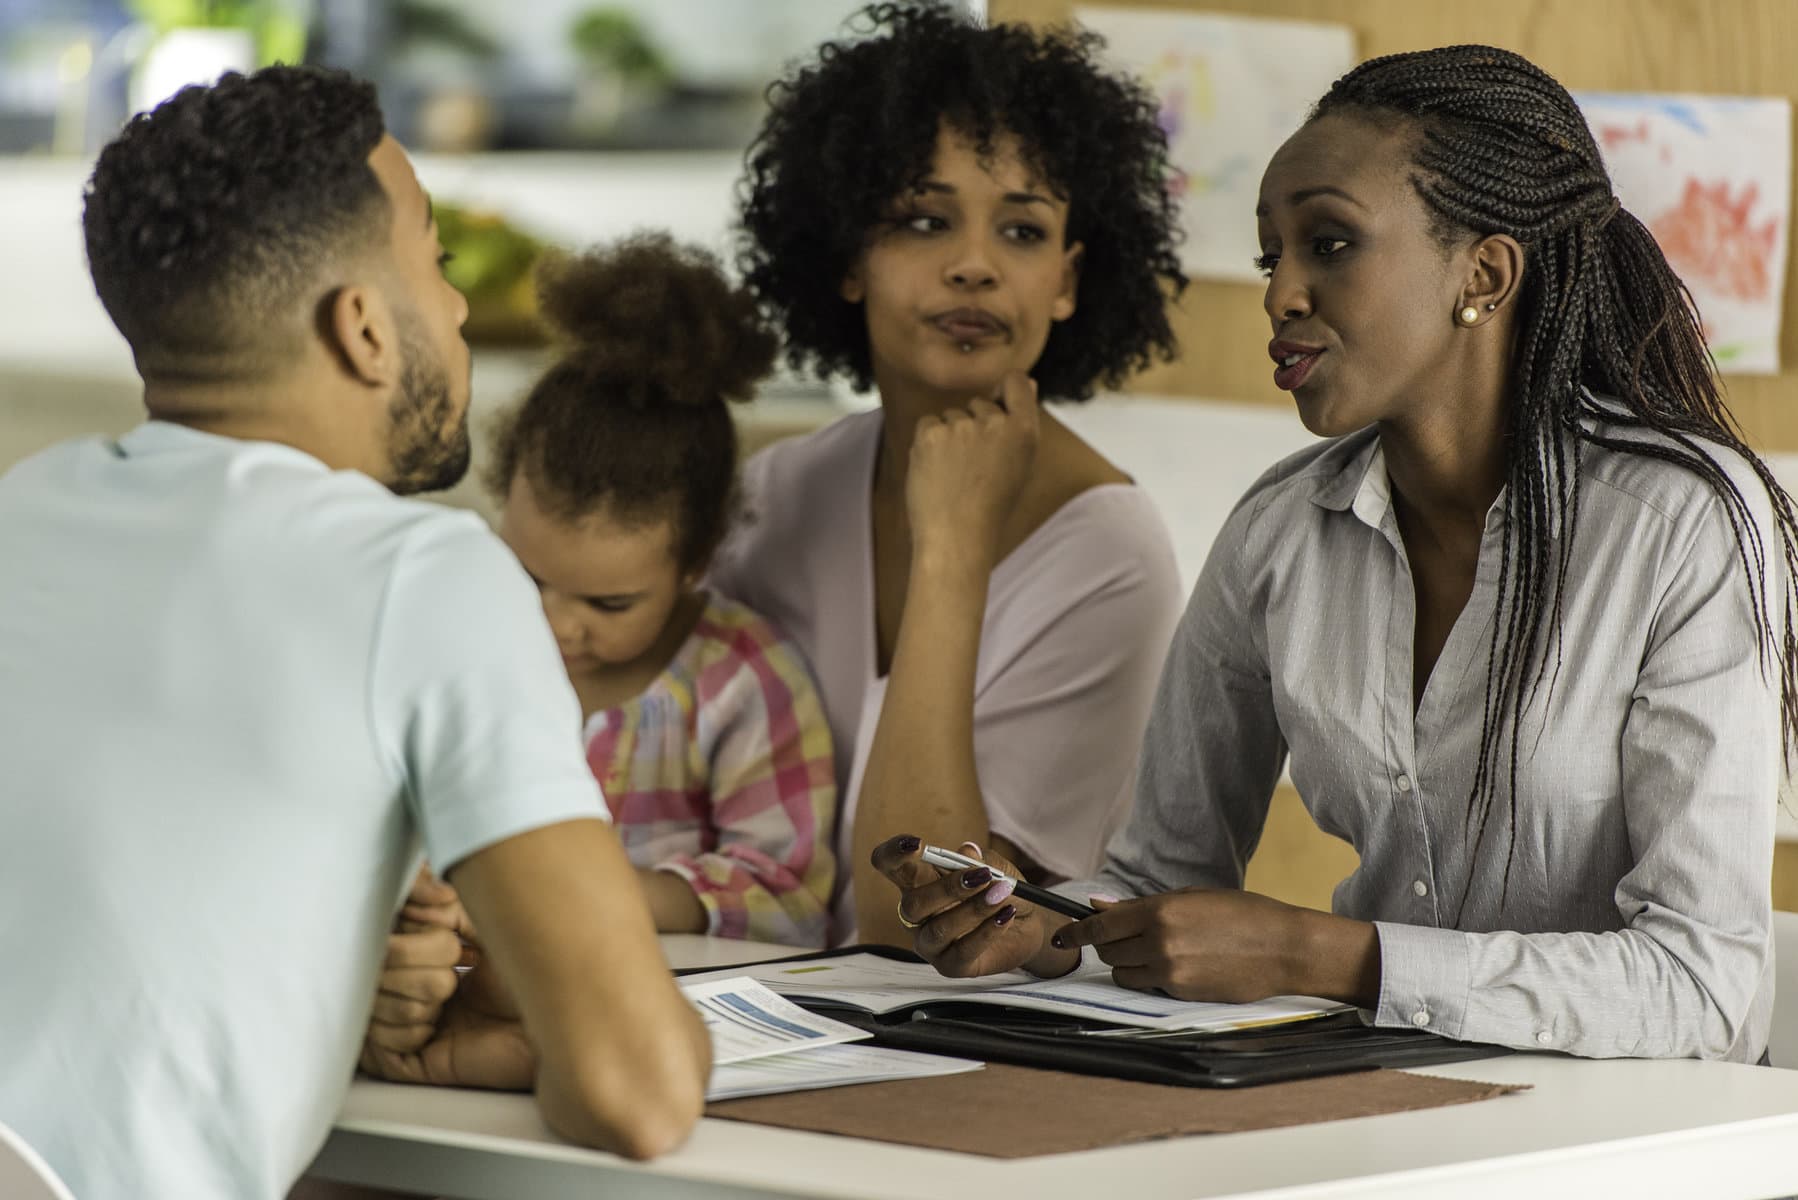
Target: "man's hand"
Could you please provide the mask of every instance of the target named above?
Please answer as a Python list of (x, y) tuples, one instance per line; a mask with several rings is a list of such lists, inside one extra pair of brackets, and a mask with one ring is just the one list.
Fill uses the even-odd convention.
[(403, 932), (414, 932), (428, 928), (443, 928), (452, 931), (472, 946), (478, 946), (478, 937), (455, 889), (435, 876), (428, 865), (423, 865), (416, 876), (400, 914), (398, 929)]
[(444, 1007), (440, 1023), (413, 1051), (399, 1051), (376, 1042), (372, 1030), (361, 1055), (360, 1068), (371, 1076), (396, 1082), (528, 1091), (534, 1083), (537, 1059), (520, 1022), (492, 1017), (476, 1012), (457, 998)]

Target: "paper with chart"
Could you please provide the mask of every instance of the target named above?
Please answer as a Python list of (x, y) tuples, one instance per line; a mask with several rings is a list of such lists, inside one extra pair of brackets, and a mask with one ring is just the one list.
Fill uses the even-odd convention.
[(1104, 965), (1090, 965), (1058, 979), (1040, 980), (1021, 971), (975, 979), (946, 979), (926, 964), (900, 962), (865, 952), (826, 959), (758, 964), (688, 978), (706, 980), (732, 975), (751, 977), (779, 995), (837, 1003), (880, 1014), (940, 1001), (981, 1003), (1082, 1017), (1138, 1029), (1217, 1032), (1319, 1016), (1348, 1007), (1328, 1001), (1304, 997), (1282, 997), (1241, 1005), (1192, 1002), (1117, 987)]
[(1347, 25), (1159, 9), (1076, 7), (1075, 21), (1106, 38), (1108, 61), (1142, 80), (1159, 99), (1159, 117), (1177, 174), (1169, 186), (1180, 203), (1185, 239), (1180, 256), (1187, 272), (1202, 277), (1260, 282), (1252, 261), (1259, 251), (1254, 213), (1262, 174), (1274, 151), (1300, 126), (1314, 103), (1356, 62), (1353, 30)]
[(706, 1095), (708, 1101), (979, 1070), (985, 1064), (963, 1059), (876, 1047), (845, 1044), (870, 1037), (866, 1031), (805, 1011), (739, 972), (724, 971), (682, 981), (681, 991), (699, 1011), (712, 1040), (714, 1064)]
[(744, 1097), (893, 1080), (969, 1072), (984, 1068), (979, 1061), (857, 1044), (839, 1044), (715, 1067), (706, 1094), (707, 1102)]
[(738, 972), (732, 977), (708, 977), (703, 981), (682, 983), (682, 991), (699, 1011), (712, 1041), (714, 1065), (725, 1065), (817, 1047), (825, 1047), (869, 1037), (869, 1033), (828, 1018), (809, 1013)]
[(1580, 93), (1575, 94), (1603, 154), (1618, 198), (1648, 228), (1697, 303), (1705, 336), (1720, 371), (1750, 374), (1777, 374), (1791, 186), (1791, 102), (1785, 98), (1632, 93)]

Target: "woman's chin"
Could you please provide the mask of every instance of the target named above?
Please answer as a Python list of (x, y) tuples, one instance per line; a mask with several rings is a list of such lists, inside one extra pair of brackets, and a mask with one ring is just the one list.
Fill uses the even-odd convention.
[(1332, 438), (1344, 436), (1366, 427), (1371, 421), (1358, 417), (1353, 406), (1334, 402), (1320, 390), (1301, 388), (1293, 393), (1298, 417), (1307, 430), (1319, 438)]
[(961, 398), (995, 395), (1001, 388), (1006, 375), (1013, 365), (1011, 355), (1003, 353), (1000, 346), (990, 346), (966, 355), (957, 353), (933, 355), (928, 361), (918, 363), (914, 378), (930, 391)]

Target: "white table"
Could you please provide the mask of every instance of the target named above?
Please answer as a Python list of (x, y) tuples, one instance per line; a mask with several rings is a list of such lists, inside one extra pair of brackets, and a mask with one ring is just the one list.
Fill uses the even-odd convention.
[[(706, 1119), (682, 1149), (651, 1164), (636, 1164), (564, 1143), (544, 1128), (529, 1097), (357, 1082), (312, 1172), (319, 1177), (469, 1200), (561, 1200), (565, 1197), (854, 1197), (869, 1200), (939, 1200), (952, 1195), (1013, 1195), (1038, 1200), (1086, 1200), (1119, 1193), (1135, 1200), (1243, 1197), (1280, 1200), (1518, 1197), (1613, 1196), (1754, 1200), (1798, 1191), (1798, 1071), (1687, 1061), (1585, 1061), (1547, 1055), (1516, 1055), (1426, 1069), (1437, 1075), (1533, 1085), (1533, 1091), (1466, 1105), (1253, 1133), (1204, 1136), (1044, 1158), (1006, 1161)], [(663, 945), (676, 966), (726, 965), (773, 949), (672, 936)]]

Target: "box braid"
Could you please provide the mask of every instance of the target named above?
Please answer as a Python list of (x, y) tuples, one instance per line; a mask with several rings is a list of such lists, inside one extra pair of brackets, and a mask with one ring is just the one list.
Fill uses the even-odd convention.
[[(1515, 53), (1486, 46), (1465, 45), (1373, 58), (1339, 79), (1313, 110), (1311, 120), (1337, 112), (1399, 117), (1417, 123), (1414, 186), (1430, 208), (1443, 243), (1503, 233), (1519, 241), (1525, 255), (1507, 437), (1506, 520), (1480, 750), (1467, 816), (1484, 840), (1501, 756), (1501, 729), (1509, 731), (1509, 794), (1516, 793), (1519, 724), (1549, 665), (1542, 627), (1550, 629), (1559, 674), (1563, 588), (1579, 509), (1582, 450), (1588, 444), (1672, 462), (1701, 476), (1726, 506), (1752, 595), (1757, 634), (1780, 675), (1782, 732), (1788, 761), (1798, 737), (1798, 648), (1793, 636), (1798, 534), (1792, 501), (1745, 442), (1724, 400), (1701, 334), (1693, 300), (1640, 220), (1619, 205), (1590, 129), (1568, 92), (1549, 75)], [(1786, 576), (1777, 623), (1763, 585), (1767, 549), (1742, 493), (1700, 441), (1734, 451), (1750, 464), (1770, 497)], [(1614, 428), (1654, 431), (1664, 442), (1602, 433), (1581, 424), (1587, 419)], [(1516, 809), (1508, 803), (1510, 835), (1500, 900), (1504, 904), (1515, 845)]]

